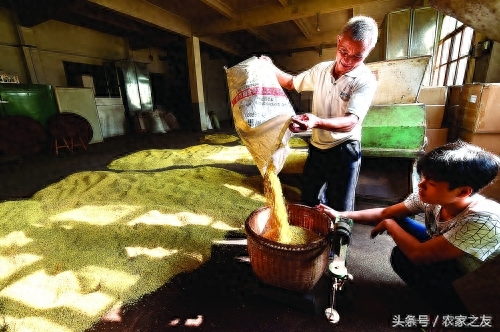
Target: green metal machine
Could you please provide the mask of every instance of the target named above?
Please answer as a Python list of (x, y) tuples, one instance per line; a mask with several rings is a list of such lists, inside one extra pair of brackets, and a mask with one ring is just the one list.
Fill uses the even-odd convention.
[(430, 60), (429, 56), (383, 61), (366, 64), (377, 78), (378, 84), (377, 91), (371, 106), (363, 122), (362, 137), (362, 161), (356, 193), (356, 202), (357, 208), (368, 208), (373, 201), (376, 206), (386, 203), (391, 204), (401, 201), (413, 191), (417, 180), (414, 170), (414, 165), (417, 159), (424, 154), (425, 145), (426, 115), (425, 104), (417, 103), (417, 98), (421, 87), (424, 83), (424, 79)]
[(356, 193), (357, 208), (368, 208), (372, 202), (377, 206), (385, 204), (394, 204), (404, 199), (414, 190), (415, 182), (414, 165), (416, 160), (424, 154), (426, 121), (425, 105), (420, 103), (408, 104), (372, 105), (363, 123), (362, 136), (362, 161)]
[(375, 105), (371, 107), (363, 123), (362, 136), (363, 157), (391, 157), (414, 158), (418, 157), (423, 154), (423, 148), (425, 136), (425, 127), (426, 123), (425, 114), (425, 104), (417, 103), (411, 104)]
[(17, 115), (22, 115), (30, 117), (39, 122), (45, 127), (49, 118), (58, 112), (56, 101), (53, 88), (51, 85), (34, 84), (22, 84), (0, 83), (0, 116)]

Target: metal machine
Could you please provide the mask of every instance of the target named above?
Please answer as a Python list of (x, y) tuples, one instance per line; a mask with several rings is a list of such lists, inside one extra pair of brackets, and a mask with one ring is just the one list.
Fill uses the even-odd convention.
[(336, 296), (338, 291), (343, 291), (346, 283), (353, 281), (353, 276), (348, 273), (346, 265), (347, 251), (349, 244), (350, 246), (353, 223), (352, 219), (341, 217), (337, 217), (334, 222), (332, 222), (331, 230), (329, 234), (329, 238), (331, 245), (330, 261), (325, 272), (331, 279), (331, 292), (329, 301), (330, 305), (325, 311), (325, 315), (328, 321), (332, 323), (337, 323), (340, 318), (339, 314), (335, 308), (336, 304)]

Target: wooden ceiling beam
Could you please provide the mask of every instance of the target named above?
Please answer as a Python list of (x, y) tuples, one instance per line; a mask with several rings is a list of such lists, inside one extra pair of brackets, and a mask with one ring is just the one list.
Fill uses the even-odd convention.
[(305, 37), (306, 39), (310, 39), (311, 37), (311, 32), (309, 28), (303, 19), (296, 19), (292, 21), (297, 25), (297, 26)]
[[(144, 25), (138, 22), (115, 14), (104, 11), (98, 9), (98, 7), (92, 8), (80, 1), (76, 1), (70, 6), (68, 8), (72, 15), (73, 15), (99, 22), (105, 25), (112, 26), (121, 29), (125, 32), (129, 31), (135, 33), (141, 34), (142, 33), (147, 33)], [(62, 21), (63, 17), (62, 17), (57, 18)]]
[(381, 2), (385, 2), (387, 0), (352, 0), (348, 1), (342, 0), (332, 0), (328, 1), (322, 0), (303, 0), (284, 8), (282, 3), (273, 3), (248, 9), (241, 12), (236, 12), (234, 20), (228, 20), (225, 18), (210, 22), (199, 22), (193, 26), (194, 35), (201, 36), (205, 36), (213, 34), (217, 34), (272, 24), (313, 16), (318, 12), (327, 13), (343, 10), (350, 9), (357, 6)]
[(235, 13), (233, 9), (223, 2), (219, 0), (201, 0), (201, 1), (227, 18), (232, 19), (234, 19), (235, 15)]
[(234, 55), (241, 55), (242, 51), (240, 49), (236, 48), (234, 44), (228, 42), (220, 38), (213, 36), (208, 36), (204, 37), (200, 37), (199, 39), (200, 41), (219, 49)]
[[(309, 39), (311, 35), (311, 32), (307, 26), (307, 25), (303, 19), (294, 19), (293, 21), (295, 24), (306, 38), (307, 39)], [(289, 8), (289, 1), (287, 0), (279, 0), (283, 7), (287, 8), (288, 6)]]
[(192, 29), (191, 24), (188, 20), (184, 19), (146, 1), (142, 0), (129, 0), (125, 1), (107, 0), (86, 0), (88, 1), (135, 19), (163, 30), (173, 32), (188, 37), (192, 37)]
[(255, 28), (250, 28), (245, 30), (247, 30), (247, 31), (256, 37), (263, 41), (267, 43), (271, 43), (272, 42), (272, 38), (267, 34)]
[(323, 33), (319, 34), (314, 34), (310, 39), (298, 38), (292, 39), (294, 40), (284, 41), (279, 43), (271, 44), (270, 52), (274, 53), (279, 51), (283, 51), (291, 49), (302, 49), (314, 47), (319, 47), (322, 43), (324, 48), (332, 48), (336, 47), (336, 40), (335, 36), (330, 33)]

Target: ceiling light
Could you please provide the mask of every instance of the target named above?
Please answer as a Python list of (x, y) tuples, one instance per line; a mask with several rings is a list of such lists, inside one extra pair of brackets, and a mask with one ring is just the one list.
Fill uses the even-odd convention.
[(316, 14), (317, 19), (317, 23), (316, 30), (318, 32), (320, 32), (319, 16), (319, 13)]

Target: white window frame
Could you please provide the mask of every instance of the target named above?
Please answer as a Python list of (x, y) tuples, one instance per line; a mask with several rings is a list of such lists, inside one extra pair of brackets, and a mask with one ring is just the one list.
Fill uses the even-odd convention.
[(432, 80), (432, 86), (440, 86), (463, 85), (466, 75), (469, 63), (470, 53), (474, 36), (474, 31), (473, 29), (450, 17), (445, 17), (441, 35), (442, 37), (438, 44), (437, 51), (435, 57)]

